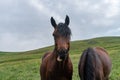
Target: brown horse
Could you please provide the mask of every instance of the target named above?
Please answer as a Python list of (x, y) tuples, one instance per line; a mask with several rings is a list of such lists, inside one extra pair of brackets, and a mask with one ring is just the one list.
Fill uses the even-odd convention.
[(109, 76), (111, 69), (112, 64), (107, 52), (102, 48), (98, 47), (94, 47), (96, 48), (89, 48), (84, 51), (81, 57), (78, 67), (79, 73), (79, 77), (80, 75), (81, 80), (109, 80)]
[(40, 68), (40, 70), (41, 80), (72, 80), (72, 76), (73, 70), (72, 64), (69, 56), (70, 40), (71, 32), (70, 28), (68, 27), (69, 23), (69, 18), (70, 17), (66, 16), (65, 23), (59, 23), (58, 26), (53, 18), (52, 16), (51, 19), (51, 23), (54, 28), (53, 36), (54, 36), (55, 43), (55, 47), (53, 51), (54, 52), (49, 52), (45, 54), (44, 55), (42, 58), (42, 62)]

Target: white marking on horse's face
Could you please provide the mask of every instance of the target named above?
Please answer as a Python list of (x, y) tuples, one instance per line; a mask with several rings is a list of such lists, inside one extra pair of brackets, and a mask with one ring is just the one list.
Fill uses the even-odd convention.
[(57, 58), (57, 61), (61, 62), (62, 60), (62, 58), (61, 60), (59, 55)]

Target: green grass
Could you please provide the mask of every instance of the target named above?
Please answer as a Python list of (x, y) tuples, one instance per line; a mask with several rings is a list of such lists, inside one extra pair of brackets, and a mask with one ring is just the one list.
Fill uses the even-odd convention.
[[(49, 46), (51, 47), (48, 47), (40, 49), (24, 52), (13, 53), (5, 52), (0, 52), (0, 80), (40, 80), (39, 69), (42, 55), (46, 52), (48, 51), (52, 51), (54, 47), (53, 46)], [(80, 56), (84, 49), (88, 48), (86, 47), (90, 47), (99, 46), (104, 48), (109, 52), (112, 62), (112, 71), (110, 75), (110, 80), (120, 80), (120, 37), (102, 37), (100, 38), (96, 38), (87, 40), (77, 41), (71, 42), (70, 57), (71, 57), (74, 69), (73, 76), (73, 80), (80, 80), (78, 74), (78, 63)]]

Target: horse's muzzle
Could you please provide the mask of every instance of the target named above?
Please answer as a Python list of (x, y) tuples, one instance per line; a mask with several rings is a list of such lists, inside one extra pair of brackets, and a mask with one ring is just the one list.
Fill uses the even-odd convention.
[(57, 60), (60, 61), (64, 61), (66, 58), (68, 54), (68, 50), (60, 50), (59, 52), (58, 50), (58, 55)]

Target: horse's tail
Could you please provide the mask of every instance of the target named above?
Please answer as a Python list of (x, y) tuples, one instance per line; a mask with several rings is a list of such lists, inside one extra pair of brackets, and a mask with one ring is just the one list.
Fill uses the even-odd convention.
[(79, 69), (79, 74), (82, 80), (95, 80), (93, 79), (95, 74), (94, 67), (95, 69), (95, 63), (94, 65), (95, 61), (94, 59), (95, 59), (94, 55), (95, 57), (94, 53), (95, 53), (93, 49), (94, 48), (89, 48), (85, 50), (82, 55), (81, 58), (79, 66), (80, 71)]

